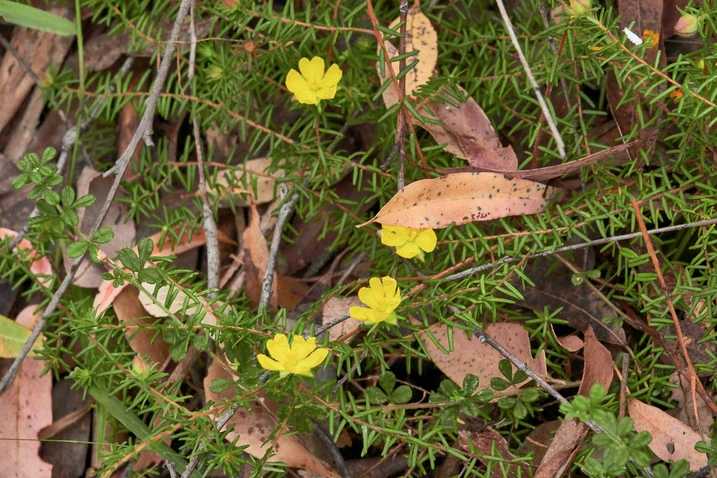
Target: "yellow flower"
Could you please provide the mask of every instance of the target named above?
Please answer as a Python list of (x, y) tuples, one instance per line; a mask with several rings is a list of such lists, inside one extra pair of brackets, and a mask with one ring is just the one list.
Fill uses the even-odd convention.
[(384, 225), (382, 228), (381, 241), (384, 245), (396, 247), (396, 253), (400, 256), (409, 259), (418, 256), (419, 260), (424, 260), (424, 252), (431, 252), (435, 249), (437, 240), (435, 232), (431, 229), (413, 229), (400, 226), (388, 226)]
[(337, 86), (342, 76), (342, 72), (338, 65), (334, 64), (325, 72), (324, 70), (325, 66), (323, 58), (315, 57), (310, 60), (303, 58), (299, 61), (299, 67), (301, 74), (294, 69), (291, 69), (286, 80), (286, 85), (289, 91), (294, 93), (296, 100), (304, 104), (317, 104), (322, 100), (334, 98), (337, 90)]
[(643, 32), (642, 37), (643, 42), (645, 43), (647, 48), (652, 48), (658, 45), (660, 37), (660, 33), (646, 28)]
[(678, 103), (679, 99), (683, 97), (683, 93), (679, 90), (675, 89), (676, 90), (671, 91), (668, 96), (672, 99), (674, 103)]
[(401, 302), (400, 290), (397, 289), (397, 281), (389, 276), (382, 279), (376, 278), (371, 278), (369, 282), (369, 287), (364, 287), (359, 290), (358, 295), (359, 299), (370, 308), (354, 306), (350, 308), (350, 315), (353, 319), (374, 323), (387, 322), (391, 324), (397, 324), (397, 318), (394, 311)]
[(291, 374), (303, 375), (311, 377), (313, 375), (311, 370), (321, 364), (329, 353), (326, 348), (317, 348), (316, 343), (316, 338), (312, 337), (307, 340), (300, 336), (294, 335), (290, 346), (287, 335), (283, 334), (276, 334), (273, 339), (268, 340), (267, 345), (267, 349), (272, 358), (260, 353), (257, 358), (261, 366), (265, 369), (271, 371), (279, 371), (281, 377)]

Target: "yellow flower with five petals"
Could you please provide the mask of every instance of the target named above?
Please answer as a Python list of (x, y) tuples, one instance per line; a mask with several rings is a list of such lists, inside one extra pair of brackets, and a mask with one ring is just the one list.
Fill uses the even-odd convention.
[(299, 62), (299, 69), (301, 73), (297, 72), (295, 69), (291, 69), (287, 77), (286, 82), (287, 89), (295, 95), (296, 100), (303, 104), (309, 104), (316, 105), (322, 100), (333, 99), (336, 93), (338, 84), (342, 76), (342, 72), (338, 65), (334, 64), (326, 71), (323, 59), (319, 57), (313, 57), (312, 59), (302, 58)]
[(424, 259), (424, 252), (431, 252), (436, 248), (437, 238), (433, 229), (415, 229), (398, 226), (390, 226), (382, 225), (381, 241), (384, 245), (396, 247), (396, 253), (400, 256), (409, 259), (416, 257), (423, 262)]
[(276, 334), (273, 339), (268, 340), (267, 345), (267, 349), (272, 358), (260, 353), (257, 358), (261, 366), (265, 369), (271, 371), (279, 371), (281, 377), (291, 374), (307, 376), (311, 377), (313, 375), (311, 370), (321, 364), (328, 354), (327, 348), (317, 348), (315, 336), (305, 340), (302, 336), (294, 335), (290, 345), (287, 335), (283, 334)]
[(371, 278), (369, 282), (369, 287), (364, 287), (359, 290), (358, 297), (369, 308), (356, 306), (350, 308), (350, 316), (355, 319), (372, 323), (386, 322), (390, 324), (397, 324), (397, 319), (395, 309), (400, 305), (401, 299), (400, 290), (398, 289), (396, 280), (390, 277), (384, 277), (383, 279), (375, 278)]

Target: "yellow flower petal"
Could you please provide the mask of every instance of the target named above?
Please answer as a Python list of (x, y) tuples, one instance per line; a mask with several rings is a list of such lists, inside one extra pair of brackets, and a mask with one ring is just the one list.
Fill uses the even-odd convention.
[(358, 306), (351, 306), (349, 312), (350, 317), (357, 320), (363, 321), (367, 320), (367, 314), (370, 310), (370, 309)]
[(260, 364), (264, 369), (272, 371), (282, 371), (286, 368), (280, 363), (270, 358), (263, 354), (257, 354), (257, 358)]
[(294, 69), (291, 69), (288, 74), (286, 80), (286, 86), (289, 91), (295, 93), (306, 91), (309, 87), (307, 82), (301, 74)]
[(397, 284), (396, 280), (387, 276), (382, 279), (382, 286), (383, 294), (387, 297), (392, 297), (396, 294)]
[(337, 86), (327, 88), (323, 88), (316, 90), (316, 94), (317, 98), (322, 99), (333, 99), (335, 96), (337, 90)]
[(383, 294), (380, 289), (381, 282), (375, 278), (370, 280), (372, 281), (377, 280), (379, 285), (378, 287), (363, 287), (359, 289), (359, 300), (370, 307), (377, 307), (383, 298)]
[(294, 354), (295, 360), (303, 360), (316, 349), (315, 338), (316, 337), (312, 337), (306, 340), (301, 336), (294, 336), (292, 347), (292, 351)]
[(435, 249), (437, 241), (437, 237), (433, 229), (425, 229), (418, 234), (414, 240), (414, 243), (424, 251), (427, 252), (431, 252)]
[(319, 82), (324, 75), (324, 60), (319, 57), (315, 57), (310, 60), (303, 58), (299, 61), (299, 68), (302, 75), (308, 83), (315, 84)]
[(318, 98), (315, 91), (307, 88), (306, 90), (295, 93), (296, 100), (303, 104), (310, 104), (314, 105), (319, 103), (320, 100)]
[(408, 242), (396, 248), (396, 253), (400, 256), (409, 259), (411, 259), (419, 254), (420, 250), (418, 246), (415, 242)]
[(321, 364), (325, 359), (329, 353), (328, 349), (322, 347), (317, 349), (311, 353), (308, 357), (301, 361), (299, 365), (311, 369)]
[(409, 238), (408, 237), (407, 228), (399, 226), (387, 226), (382, 226), (381, 243), (388, 246), (395, 247), (400, 246), (408, 242)]
[(288, 340), (287, 336), (283, 334), (276, 334), (274, 338), (267, 341), (267, 349), (272, 358), (280, 362), (286, 360), (291, 349)]
[(324, 75), (320, 83), (320, 87), (329, 89), (330, 88), (335, 88), (338, 84), (342, 77), (342, 71), (337, 64), (332, 64), (329, 68)]

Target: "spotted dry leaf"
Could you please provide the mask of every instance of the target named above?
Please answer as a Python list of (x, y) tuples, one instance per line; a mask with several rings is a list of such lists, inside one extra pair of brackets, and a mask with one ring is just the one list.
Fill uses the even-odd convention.
[(539, 183), (520, 179), (506, 179), (503, 175), (492, 173), (458, 173), (439, 178), (422, 180), (411, 183), (393, 197), (379, 212), (374, 218), (360, 226), (375, 222), (385, 225), (394, 225), (418, 229), (427, 228), (437, 229), (479, 221), (485, 221), (510, 216), (528, 215), (542, 212), (557, 190)]

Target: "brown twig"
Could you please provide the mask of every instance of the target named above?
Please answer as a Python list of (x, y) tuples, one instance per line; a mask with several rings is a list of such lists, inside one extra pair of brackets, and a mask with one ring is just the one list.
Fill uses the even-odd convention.
[(681, 349), (686, 367), (689, 373), (690, 389), (693, 406), (696, 406), (696, 394), (695, 385), (700, 388), (701, 395), (713, 413), (717, 413), (717, 407), (708, 396), (693, 367), (692, 362), (686, 347), (686, 344), (677, 313), (672, 300), (671, 293), (664, 278), (643, 218), (639, 206), (635, 200), (631, 198), (630, 201), (635, 212), (637, 221), (647, 250), (656, 273), (662, 292), (665, 297), (675, 328), (678, 342)]

